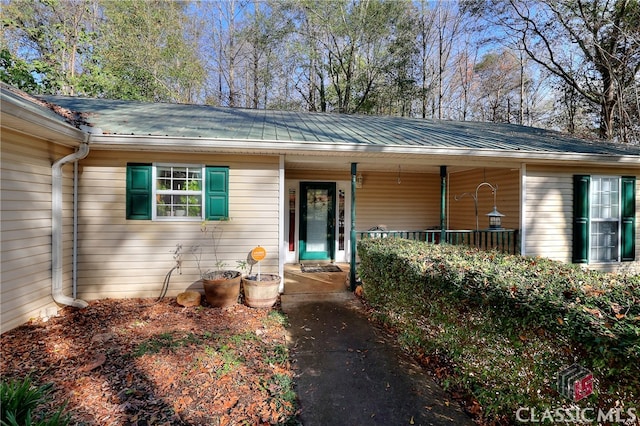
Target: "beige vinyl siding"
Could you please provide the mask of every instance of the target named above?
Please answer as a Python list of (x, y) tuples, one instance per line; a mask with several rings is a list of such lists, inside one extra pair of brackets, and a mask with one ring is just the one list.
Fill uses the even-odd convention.
[(216, 224), (223, 229), (218, 251), (220, 260), (225, 262), (229, 269), (237, 269), (237, 261), (245, 260), (250, 250), (259, 244), (267, 250), (267, 257), (261, 264), (261, 272), (277, 273), (279, 262), (278, 254), (279, 162), (278, 157), (199, 155), (182, 154), (103, 152), (93, 151), (82, 163), (82, 176), (80, 185), (79, 230), (80, 240), (78, 264), (78, 295), (86, 299), (136, 297), (155, 297), (160, 294), (165, 276), (174, 265), (173, 252), (178, 244), (182, 244), (185, 252), (181, 270), (172, 274), (167, 295), (174, 296), (192, 286), (199, 279), (196, 257), (187, 253), (193, 245), (202, 248), (201, 265), (204, 270), (215, 267), (212, 241), (200, 231), (201, 223), (197, 221), (169, 221), (129, 220), (125, 219), (126, 162), (156, 162), (229, 166), (229, 207), (230, 221), (209, 222), (209, 226)]
[(438, 226), (440, 219), (440, 176), (435, 174), (401, 173), (400, 177), (401, 183), (397, 182), (398, 177), (397, 173), (365, 173), (363, 175), (363, 185), (361, 189), (357, 189), (356, 213), (357, 217), (356, 224), (358, 230), (366, 230), (376, 226), (381, 226), (390, 230), (421, 230)]
[[(537, 166), (528, 166), (526, 174), (526, 204), (525, 227), (526, 231), (525, 240), (525, 254), (535, 256), (541, 256), (569, 263), (572, 259), (573, 186), (573, 175), (578, 174), (618, 176), (635, 176), (640, 183), (640, 169), (576, 168), (548, 168)], [(636, 260), (640, 242), (640, 216), (636, 213)], [(611, 270), (620, 264), (590, 264), (589, 269)], [(636, 204), (640, 203), (640, 184), (636, 183)]]
[[(505, 215), (502, 219), (502, 228), (513, 229), (520, 229), (520, 210), (519, 205), (520, 195), (519, 170), (509, 169), (488, 169), (476, 169), (449, 174), (448, 197), (449, 221), (448, 225), (449, 229), (475, 229), (476, 225), (475, 207), (473, 198), (476, 194), (476, 190), (481, 182), (487, 182), (493, 186), (497, 186), (496, 197), (497, 210)], [(482, 230), (489, 228), (489, 218), (485, 215), (492, 211), (494, 199), (491, 187), (484, 185), (478, 189), (477, 197), (478, 201), (478, 228)]]
[(526, 204), (525, 227), (526, 231), (524, 253), (528, 255), (541, 256), (565, 262), (570, 264), (572, 255), (572, 214), (573, 204), (572, 174), (563, 173), (562, 175), (533, 171), (529, 169), (526, 176)]
[[(31, 318), (37, 317), (48, 308), (57, 307), (51, 296), (51, 164), (71, 151), (3, 128), (1, 150), (2, 210), (1, 231), (2, 250), (1, 255), (1, 328), (3, 332), (22, 324)], [(72, 202), (72, 165), (63, 167), (63, 292), (71, 296)]]
[(285, 172), (285, 178), (288, 180), (313, 181), (351, 181), (351, 174), (350, 169), (343, 171), (314, 170), (304, 169), (305, 170), (298, 169), (287, 169)]
[[(400, 184), (398, 184), (398, 173), (387, 173), (363, 171), (363, 187), (356, 190), (356, 226), (358, 231), (366, 230), (381, 225), (390, 230), (421, 230), (439, 225), (440, 209), (440, 175), (400, 172)], [(286, 179), (306, 181), (351, 181), (350, 170), (342, 172), (311, 170), (287, 170)]]

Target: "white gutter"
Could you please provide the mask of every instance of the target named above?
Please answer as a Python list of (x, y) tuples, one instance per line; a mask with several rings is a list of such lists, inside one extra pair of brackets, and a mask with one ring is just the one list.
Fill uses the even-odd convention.
[(89, 140), (90, 134), (85, 134), (85, 140), (79, 147), (78, 151), (61, 158), (52, 165), (52, 273), (52, 297), (56, 303), (70, 306), (78, 308), (84, 308), (89, 305), (86, 301), (65, 296), (62, 291), (62, 277), (63, 273), (62, 262), (63, 255), (62, 240), (62, 168), (65, 164), (85, 158), (89, 152)]
[(452, 159), (473, 157), (480, 161), (493, 160), (499, 163), (507, 160), (532, 163), (547, 163), (552, 160), (561, 163), (575, 162), (580, 164), (593, 163), (602, 166), (638, 166), (638, 157), (635, 152), (626, 153), (558, 152), (505, 149), (497, 149), (477, 147), (468, 148), (452, 147), (414, 146), (357, 144), (344, 142), (290, 141), (246, 139), (238, 140), (199, 137), (132, 135), (101, 134), (93, 136), (92, 145), (94, 150), (133, 150), (148, 151), (159, 150), (169, 152), (201, 153), (206, 152), (222, 152), (244, 154), (250, 153), (272, 155), (286, 155), (294, 153), (305, 155), (332, 156), (336, 154), (341, 157), (345, 155), (379, 156), (381, 155), (411, 157), (428, 155), (437, 164), (444, 164), (453, 165), (450, 160), (434, 157), (439, 156)]

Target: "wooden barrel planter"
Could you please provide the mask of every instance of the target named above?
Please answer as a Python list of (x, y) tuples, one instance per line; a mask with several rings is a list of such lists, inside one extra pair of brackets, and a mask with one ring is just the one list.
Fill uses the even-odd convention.
[(231, 306), (237, 303), (240, 291), (240, 286), (242, 277), (240, 271), (222, 271), (219, 273), (211, 273), (202, 277), (202, 282), (207, 302), (212, 306), (222, 308)]
[(280, 275), (270, 274), (261, 274), (260, 281), (257, 280), (257, 276), (243, 277), (242, 282), (244, 294), (244, 301), (247, 306), (257, 308), (269, 308), (273, 306), (277, 300), (279, 293), (279, 287), (281, 279)]

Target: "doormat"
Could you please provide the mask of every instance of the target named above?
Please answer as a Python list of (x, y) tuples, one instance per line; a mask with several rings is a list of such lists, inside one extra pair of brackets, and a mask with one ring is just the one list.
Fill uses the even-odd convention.
[(334, 265), (311, 265), (301, 264), (301, 271), (305, 273), (309, 273), (330, 272), (343, 272), (338, 266)]

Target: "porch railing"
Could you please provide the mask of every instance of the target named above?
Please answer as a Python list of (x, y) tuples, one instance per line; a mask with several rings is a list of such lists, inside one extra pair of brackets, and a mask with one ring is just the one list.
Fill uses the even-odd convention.
[[(519, 234), (518, 230), (512, 229), (498, 229), (494, 230), (445, 230), (445, 242), (454, 245), (466, 245), (474, 247), (484, 250), (489, 250), (494, 249), (508, 253), (514, 254), (518, 254), (520, 249), (519, 244)], [(412, 240), (416, 240), (439, 244), (441, 240), (441, 230), (392, 230), (374, 229), (365, 231), (357, 231), (358, 238), (403, 238)]]

